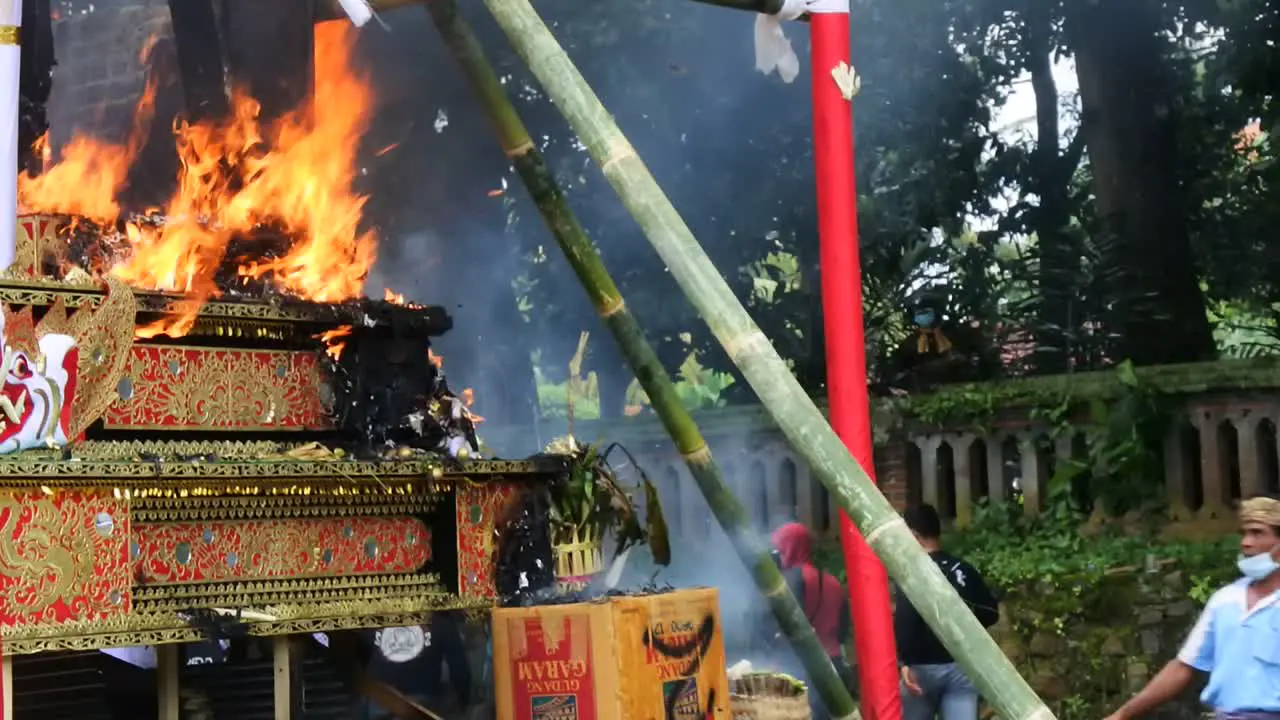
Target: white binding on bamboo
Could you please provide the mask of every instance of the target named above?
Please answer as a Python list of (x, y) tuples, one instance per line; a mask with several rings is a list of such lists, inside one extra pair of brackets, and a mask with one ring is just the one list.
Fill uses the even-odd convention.
[(850, 5), (849, 0), (784, 0), (782, 7), (776, 15), (757, 14), (754, 32), (756, 69), (767, 75), (776, 70), (784, 83), (792, 83), (799, 73), (799, 60), (782, 27), (782, 22), (796, 20), (808, 14), (826, 14), (849, 13)]
[(19, 39), (22, 11), (22, 0), (0, 0), (0, 273), (8, 269), (15, 259), (17, 222), (17, 178), (20, 99), (20, 50)]

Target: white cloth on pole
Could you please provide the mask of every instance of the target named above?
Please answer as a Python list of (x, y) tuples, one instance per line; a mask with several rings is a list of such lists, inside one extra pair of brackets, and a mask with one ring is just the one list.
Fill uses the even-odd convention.
[(15, 259), (17, 224), (17, 176), (20, 99), (20, 46), (12, 41), (16, 29), (21, 27), (22, 0), (0, 0), (0, 149), (0, 233), (0, 273), (8, 269)]
[(757, 70), (767, 75), (776, 70), (784, 82), (792, 83), (799, 73), (799, 60), (782, 27), (782, 21), (793, 21), (807, 14), (849, 13), (849, 0), (784, 0), (781, 10), (775, 15), (757, 14), (754, 32)]
[(363, 27), (373, 16), (373, 12), (369, 4), (366, 0), (339, 0), (340, 5), (351, 21), (357, 27)]

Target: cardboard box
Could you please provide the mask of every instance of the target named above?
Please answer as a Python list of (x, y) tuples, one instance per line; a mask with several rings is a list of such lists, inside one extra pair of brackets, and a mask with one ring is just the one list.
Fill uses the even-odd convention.
[(589, 603), (498, 609), (492, 615), (495, 686), (498, 720), (730, 720), (730, 701), (716, 589), (695, 589), (645, 596), (608, 598)]

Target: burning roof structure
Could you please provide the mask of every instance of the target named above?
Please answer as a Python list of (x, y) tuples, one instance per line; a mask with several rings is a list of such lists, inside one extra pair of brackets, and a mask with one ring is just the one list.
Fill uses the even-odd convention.
[[(369, 82), (349, 66), (352, 39), (344, 23), (305, 24), (305, 88), (288, 103), (251, 82), (233, 83), (220, 110), (200, 98), (201, 39), (185, 32), (200, 1), (173, 9), (188, 111), (171, 122), (179, 170), (163, 203), (135, 208), (124, 199), (132, 165), (155, 117), (155, 83), (141, 94), (130, 139), (117, 145), (82, 135), (53, 150), (41, 139), (22, 160), (16, 191), (19, 213), (11, 262), (0, 277), (0, 484), (0, 634), (6, 654), (182, 641), (201, 635), (189, 618), (228, 611), (250, 620), (250, 633), (274, 634), (415, 624), (433, 609), (489, 607), (498, 600), (500, 528), (523, 511), (525, 496), (566, 472), (560, 459), (483, 460), (470, 390), (451, 391), (430, 340), (449, 330), (452, 321), (442, 308), (409, 304), (389, 290), (367, 299), (361, 292), (376, 255), (377, 237), (364, 220), (356, 151), (373, 105)], [(219, 67), (254, 67), (243, 56)]]

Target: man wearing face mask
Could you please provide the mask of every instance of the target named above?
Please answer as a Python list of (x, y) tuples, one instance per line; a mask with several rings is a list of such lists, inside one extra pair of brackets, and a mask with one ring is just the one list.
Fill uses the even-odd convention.
[(1200, 699), (1215, 710), (1216, 720), (1280, 720), (1280, 499), (1257, 497), (1242, 502), (1239, 514), (1242, 536), (1238, 567), (1244, 577), (1213, 594), (1181, 651), (1136, 695), (1106, 720), (1132, 720), (1177, 697), (1192, 682), (1197, 671), (1208, 674), (1208, 682)]

